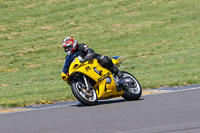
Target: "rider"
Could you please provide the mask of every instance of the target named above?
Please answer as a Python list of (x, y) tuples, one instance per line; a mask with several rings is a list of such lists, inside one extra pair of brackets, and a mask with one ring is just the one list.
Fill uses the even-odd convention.
[(100, 64), (105, 68), (106, 68), (112, 72), (112, 73), (116, 74), (119, 78), (123, 76), (123, 73), (118, 69), (116, 65), (114, 65), (110, 57), (106, 56), (103, 56), (94, 52), (94, 50), (90, 48), (85, 44), (81, 43), (82, 44), (78, 44), (78, 42), (74, 37), (70, 36), (68, 37), (66, 37), (63, 41), (63, 47), (65, 52), (67, 56), (74, 53), (79, 52), (80, 52), (83, 58), (83, 62), (90, 60), (93, 58), (97, 59)]

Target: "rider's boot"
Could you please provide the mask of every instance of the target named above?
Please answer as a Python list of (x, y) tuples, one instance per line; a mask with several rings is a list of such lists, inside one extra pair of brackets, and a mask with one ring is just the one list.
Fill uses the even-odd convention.
[[(115, 74), (119, 79), (123, 76), (123, 72), (122, 72), (118, 69), (116, 65), (113, 64), (113, 66), (111, 72)], [(121, 87), (119, 86), (118, 81), (116, 83), (117, 91), (121, 91)]]
[(123, 72), (122, 72), (118, 69), (116, 65), (113, 64), (112, 74), (113, 73), (117, 75), (119, 79), (123, 76)]

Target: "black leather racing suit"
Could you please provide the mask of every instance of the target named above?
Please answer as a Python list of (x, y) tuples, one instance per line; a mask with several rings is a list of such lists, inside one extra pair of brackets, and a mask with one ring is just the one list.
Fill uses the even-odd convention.
[(120, 74), (122, 74), (118, 69), (116, 66), (117, 65), (114, 65), (110, 57), (106, 56), (103, 56), (94, 52), (94, 50), (90, 48), (85, 44), (78, 44), (78, 48), (77, 48), (76, 52), (80, 52), (82, 57), (85, 61), (88, 60), (92, 59), (93, 58), (97, 59), (100, 64), (105, 68), (106, 68), (120, 77), (123, 76)]

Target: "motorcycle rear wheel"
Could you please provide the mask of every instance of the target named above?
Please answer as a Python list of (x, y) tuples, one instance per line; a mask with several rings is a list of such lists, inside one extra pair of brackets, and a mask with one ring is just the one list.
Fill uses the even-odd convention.
[(98, 100), (98, 98), (96, 92), (92, 86), (90, 86), (90, 90), (88, 92), (87, 90), (84, 83), (83, 83), (79, 81), (75, 82), (74, 81), (71, 85), (71, 88), (72, 92), (78, 101), (79, 101), (83, 104), (89, 106), (97, 104)]
[(123, 71), (122, 71), (124, 75), (123, 76), (123, 77), (127, 77), (131, 78), (134, 82), (135, 86), (134, 84), (134, 88), (123, 89), (125, 90), (123, 95), (121, 96), (126, 100), (130, 101), (135, 100), (137, 100), (141, 97), (142, 93), (142, 88), (138, 80), (131, 74), (127, 72)]

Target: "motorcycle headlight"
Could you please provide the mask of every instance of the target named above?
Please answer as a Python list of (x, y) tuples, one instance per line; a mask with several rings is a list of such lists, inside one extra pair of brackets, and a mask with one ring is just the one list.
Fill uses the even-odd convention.
[(63, 71), (61, 74), (61, 77), (65, 82), (67, 78), (67, 76)]

